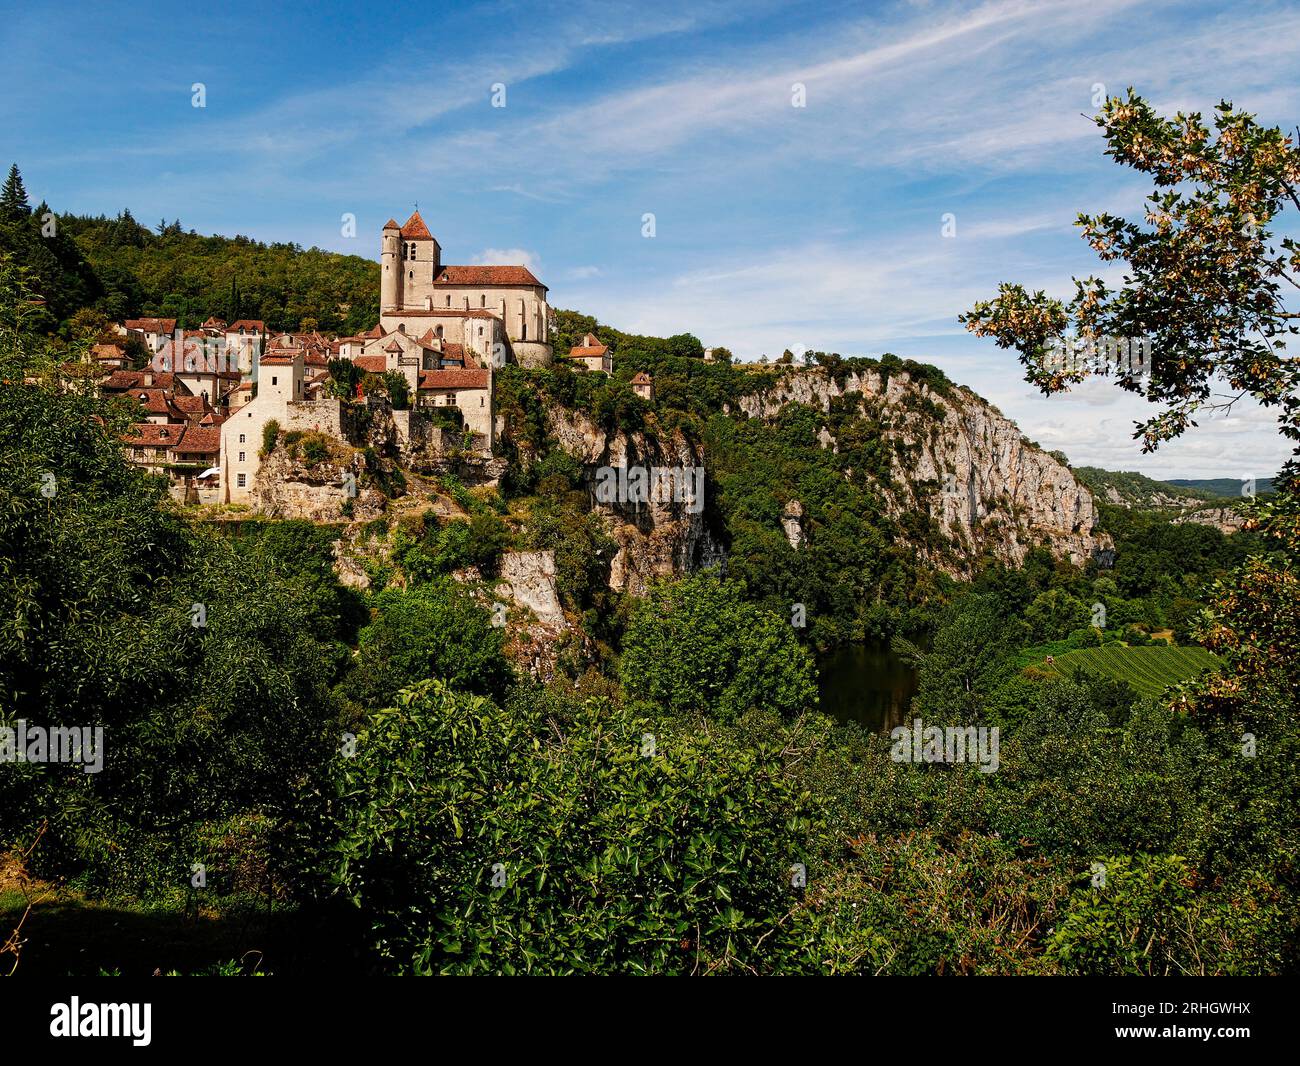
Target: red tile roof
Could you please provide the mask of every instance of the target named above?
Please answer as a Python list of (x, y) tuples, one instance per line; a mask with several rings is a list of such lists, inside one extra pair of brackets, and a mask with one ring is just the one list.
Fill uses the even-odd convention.
[(570, 349), (570, 357), (575, 358), (584, 358), (603, 357), (608, 351), (608, 346), (604, 345), (598, 345), (596, 346), (590, 346), (574, 347)]
[(91, 349), (92, 357), (98, 360), (104, 360), (125, 357), (125, 350), (121, 345), (115, 344), (94, 344)]
[(188, 426), (180, 442), (175, 448), (176, 454), (214, 454), (220, 452), (221, 442), (221, 429), (217, 426)]
[(140, 318), (142, 319), (126, 320), (124, 324), (127, 329), (145, 332), (170, 334), (174, 332), (177, 320), (173, 318)]
[(174, 406), (173, 399), (168, 390), (160, 388), (150, 388), (146, 387), (135, 393), (141, 404), (142, 408), (150, 414), (163, 414), (182, 418), (183, 414)]
[(387, 359), (382, 355), (368, 355), (355, 357), (352, 362), (358, 367), (364, 371), (374, 373), (383, 373), (387, 367)]
[(146, 446), (170, 448), (175, 447), (184, 432), (184, 426), (147, 423), (138, 423), (131, 426), (130, 431), (122, 436), (123, 441), (130, 445), (138, 447)]
[(205, 396), (176, 395), (171, 399), (176, 408), (187, 415), (201, 415), (210, 408)]
[(638, 372), (631, 380), (631, 384), (651, 384), (652, 380), (651, 376), (644, 372)]
[(400, 232), (402, 237), (413, 240), (424, 240), (433, 239), (431, 234), (417, 210), (411, 216), (401, 228)]
[(248, 332), (255, 332), (260, 333), (265, 331), (265, 323), (261, 320), (245, 320), (241, 319), (229, 324), (226, 330), (227, 333), (237, 333), (241, 328)]
[(485, 389), (489, 387), (490, 374), (487, 370), (449, 369), (424, 371), (419, 374), (419, 389)]
[(524, 286), (546, 288), (526, 266), (449, 265), (444, 267), (434, 280), (434, 284), (464, 286)]
[(394, 219), (390, 218), (384, 226), (383, 228), (384, 230), (393, 229), (400, 229), (400, 228)]

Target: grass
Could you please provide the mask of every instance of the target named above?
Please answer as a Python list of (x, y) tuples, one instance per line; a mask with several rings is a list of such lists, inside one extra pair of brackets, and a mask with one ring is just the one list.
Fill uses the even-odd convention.
[(1176, 647), (1163, 646), (1131, 647), (1120, 645), (1110, 645), (1103, 647), (1076, 649), (1055, 656), (1052, 663), (1041, 662), (1035, 665), (1039, 671), (1069, 677), (1076, 667), (1109, 678), (1126, 682), (1145, 698), (1156, 698), (1168, 687), (1193, 678), (1208, 670), (1216, 669), (1219, 661), (1216, 655), (1198, 646)]

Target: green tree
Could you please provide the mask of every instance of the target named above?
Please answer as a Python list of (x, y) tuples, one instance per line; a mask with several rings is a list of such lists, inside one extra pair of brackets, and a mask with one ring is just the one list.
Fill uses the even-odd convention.
[(743, 600), (737, 587), (706, 571), (689, 579), (653, 587), (635, 611), (624, 638), (620, 675), (628, 693), (673, 713), (707, 715), (723, 721), (733, 720), (752, 708), (770, 709), (780, 714), (796, 714), (816, 706), (815, 670), (808, 652), (796, 641), (790, 621)]
[(388, 588), (374, 598), (374, 620), (361, 631), (356, 666), (343, 683), (342, 692), (357, 705), (374, 708), (387, 705), (403, 687), (428, 678), (444, 679), (457, 688), (488, 695), (502, 695), (511, 675), (502, 653), (504, 636), (502, 628), (493, 626), (491, 615), (456, 582), (440, 578), (408, 588)]
[(25, 219), (31, 212), (26, 190), (16, 163), (12, 164), (0, 194), (0, 216), (9, 221)]

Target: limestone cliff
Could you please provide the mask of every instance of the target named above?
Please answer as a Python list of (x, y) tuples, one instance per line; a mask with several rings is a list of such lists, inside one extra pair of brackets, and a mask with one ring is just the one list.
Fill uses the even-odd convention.
[(583, 464), (594, 507), (605, 516), (610, 535), (619, 546), (610, 566), (610, 587), (640, 595), (651, 580), (682, 574), (721, 561), (722, 553), (707, 525), (702, 500), (674, 499), (672, 493), (651, 492), (645, 502), (620, 500), (602, 501), (595, 489), (599, 468), (640, 468), (681, 472), (707, 467), (702, 451), (678, 431), (658, 434), (643, 431), (603, 430), (582, 412), (553, 406), (547, 412), (547, 430), (563, 450)]
[[(984, 553), (1010, 565), (1019, 565), (1031, 547), (1042, 543), (1058, 556), (1080, 563), (1112, 545), (1108, 535), (1097, 530), (1098, 515), (1092, 495), (1062, 462), (1025, 439), (1014, 423), (968, 389), (954, 386), (937, 390), (899, 370), (886, 376), (874, 370), (834, 374), (821, 367), (786, 370), (775, 384), (746, 395), (739, 402), (740, 411), (752, 418), (773, 419), (786, 405), (798, 402), (829, 413), (833, 399), (842, 396), (880, 424), (882, 435), (892, 443), (889, 479), (878, 484), (888, 515), (928, 514), (951, 541), (947, 551), (920, 542), (914, 547), (933, 564), (956, 575), (968, 574)], [(820, 436), (824, 447), (836, 448), (834, 436), (824, 427)]]

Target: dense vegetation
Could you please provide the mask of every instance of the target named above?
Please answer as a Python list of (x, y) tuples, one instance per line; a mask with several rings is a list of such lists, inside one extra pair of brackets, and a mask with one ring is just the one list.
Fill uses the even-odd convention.
[[(1251, 505), (1251, 531), (1231, 536), (1149, 512), (1107, 511), (1117, 547), (1114, 569), (1076, 568), (1038, 549), (1018, 569), (986, 564), (968, 584), (939, 580), (905, 557), (862, 480), (815, 442), (816, 419), (797, 405), (768, 427), (720, 418), (721, 407), (773, 371), (701, 363), (693, 339), (623, 337), (614, 379), (519, 371), (503, 372), (501, 406), (514, 442), (501, 492), (442, 482), (460, 513), (408, 515), (373, 530), (248, 521), (219, 536), (167, 506), (160, 485), (127, 466), (116, 443), (120, 412), (60, 380), (23, 272), (0, 255), (0, 681), (7, 695), (2, 721), (107, 725), (105, 771), (27, 762), (0, 763), (0, 843), (22, 850), (21, 869), (95, 905), (108, 898), (141, 912), (186, 906), (221, 912), (255, 900), (325, 949), (336, 971), (401, 973), (1274, 974), (1300, 971), (1300, 517), (1295, 470), (1284, 471), (1277, 495)], [(729, 569), (657, 585), (641, 598), (608, 589), (608, 539), (587, 508), (580, 467), (555, 446), (547, 402), (583, 409), (596, 422), (709, 451), (717, 507), (708, 517), (728, 548)], [(812, 645), (889, 632), (920, 673), (910, 715), (934, 726), (996, 731), (995, 762), (901, 756), (900, 739), (833, 722), (816, 711)], [(490, 597), (501, 550), (518, 541), (556, 550), (561, 603), (582, 625), (549, 685), (511, 668)], [(1217, 668), (1165, 691), (1123, 672), (1143, 654), (1207, 660), (1181, 646), (1193, 639), (1217, 656)], [(344, 589), (330, 564), (340, 532), (376, 544), (366, 593)], [(880, 461), (869, 415), (833, 410), (856, 472)], [(792, 497), (808, 507), (810, 544), (789, 552), (774, 520)], [(1159, 384), (1178, 421), (1194, 403), (1199, 365)], [(978, 312), (981, 327), (1007, 341), (1025, 322), (1010, 305)], [(651, 367), (663, 391), (647, 406), (626, 388), (633, 367)], [(228, 973), (256, 942), (234, 934), (207, 964)], [(284, 950), (266, 960), (275, 973), (318, 972), (320, 963)], [(794, 602), (812, 606), (806, 631), (791, 622)], [(1230, 121), (1247, 144), (1276, 144)], [(148, 965), (174, 966), (164, 941)], [(1178, 647), (1150, 644), (1166, 628)]]

